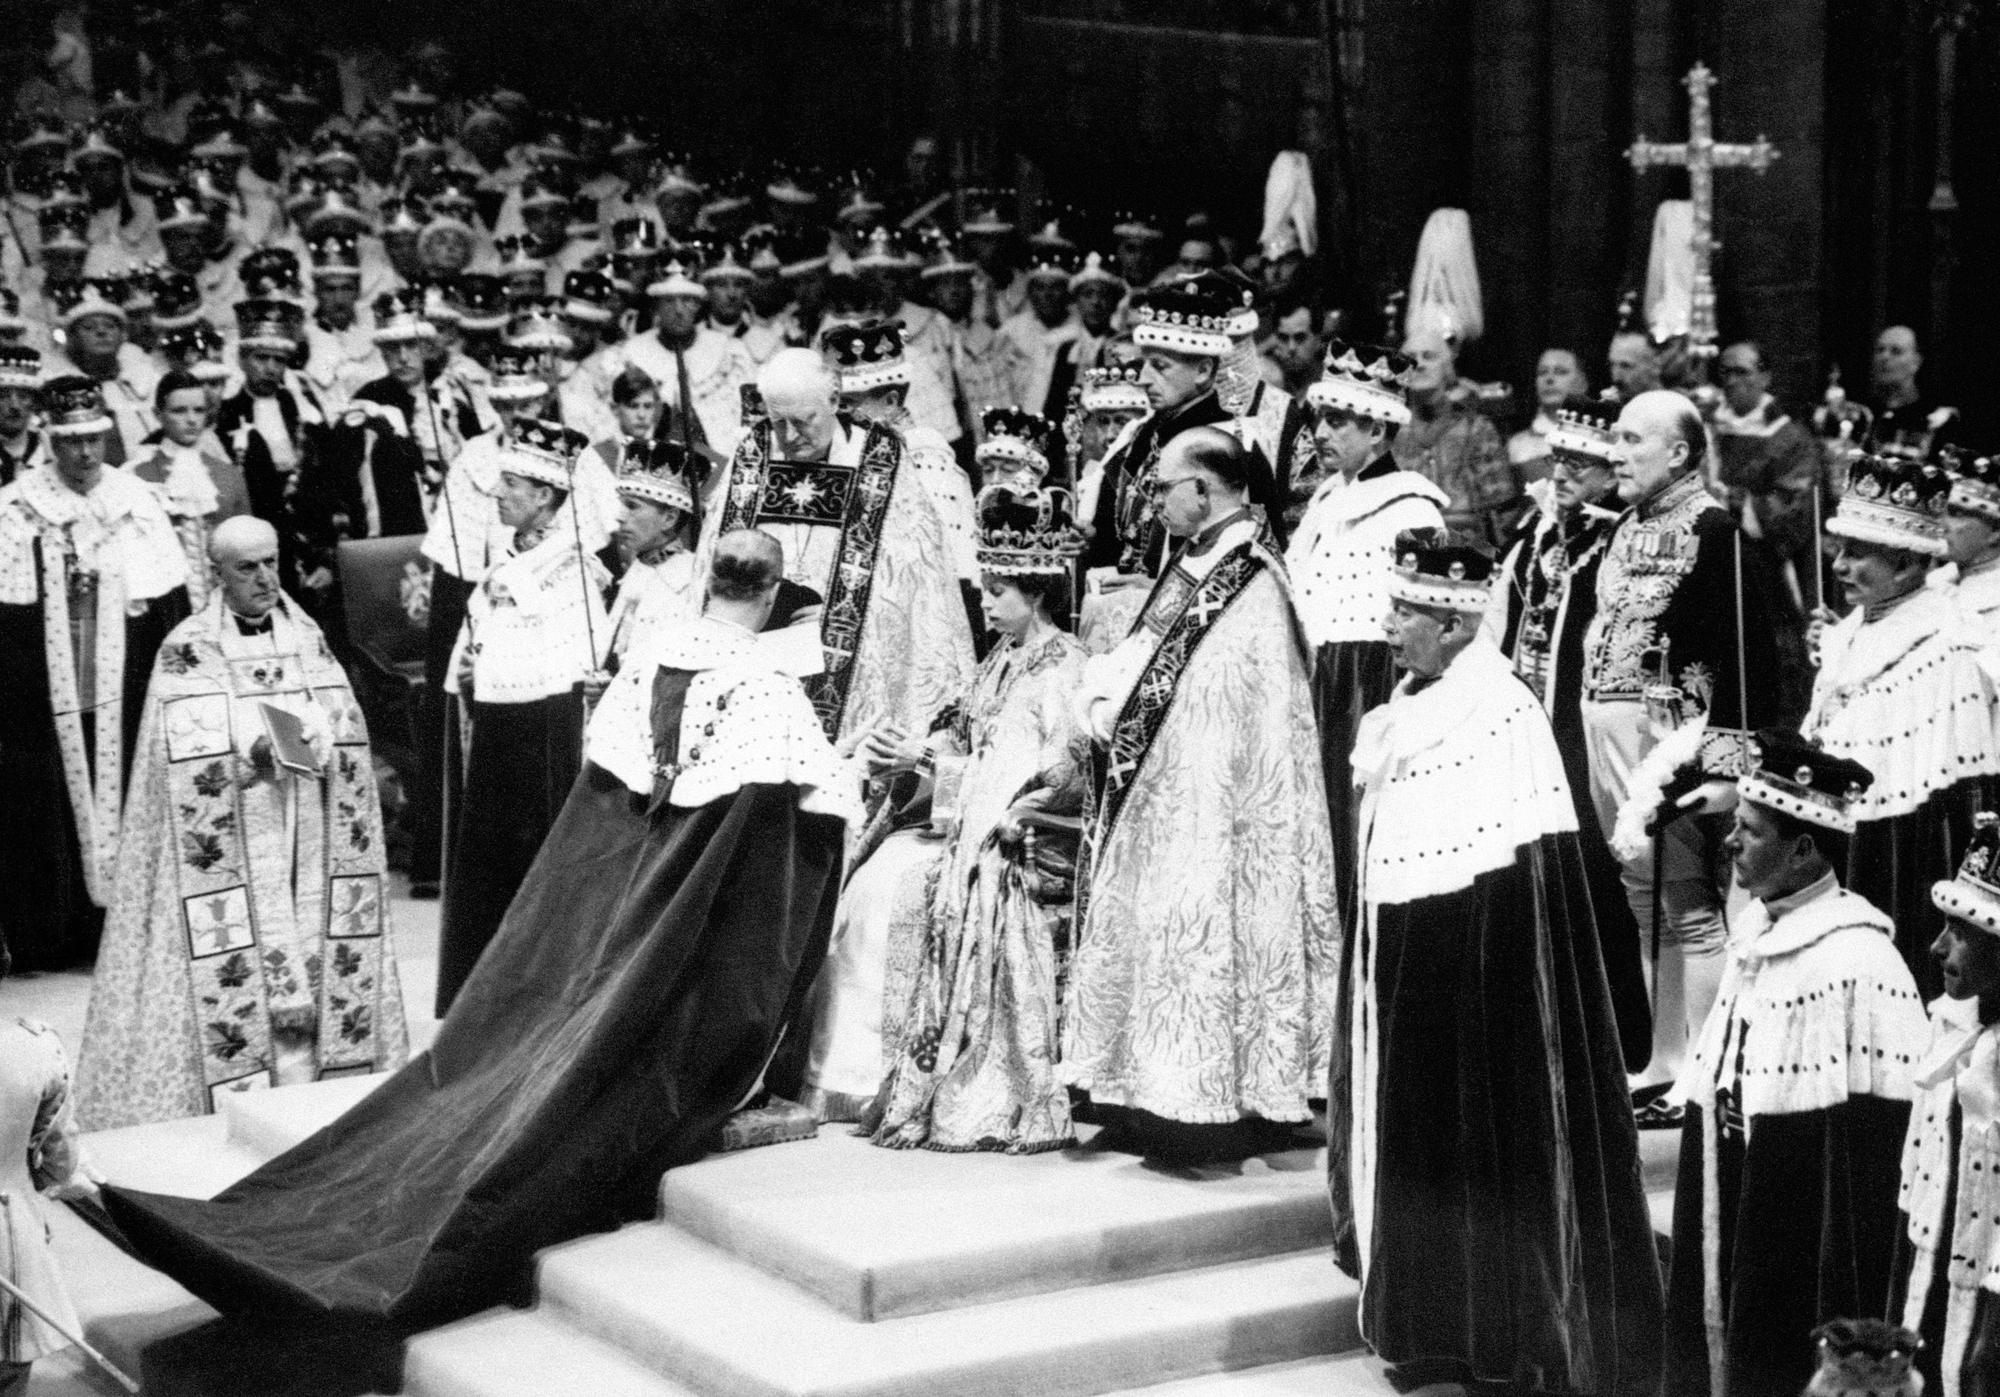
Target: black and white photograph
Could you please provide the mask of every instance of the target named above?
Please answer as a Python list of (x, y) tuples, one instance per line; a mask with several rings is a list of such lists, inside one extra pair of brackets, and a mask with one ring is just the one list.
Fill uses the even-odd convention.
[(2000, 0), (0, 0), (0, 1397), (2000, 1397), (2000, 391)]

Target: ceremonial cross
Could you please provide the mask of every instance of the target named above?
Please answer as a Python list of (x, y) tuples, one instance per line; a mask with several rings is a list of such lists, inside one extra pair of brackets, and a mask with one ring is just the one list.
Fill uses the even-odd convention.
[(1699, 61), (1682, 82), (1690, 94), (1688, 139), (1681, 143), (1654, 143), (1641, 134), (1625, 153), (1636, 172), (1655, 166), (1684, 166), (1689, 172), (1693, 211), (1691, 244), (1694, 257), (1694, 277), (1689, 329), (1690, 356), (1697, 372), (1705, 379), (1707, 362), (1718, 354), (1711, 258), (1717, 244), (1713, 236), (1713, 174), (1716, 169), (1747, 167), (1761, 174), (1780, 153), (1760, 134), (1753, 144), (1720, 143), (1712, 138), (1710, 91), (1716, 80), (1714, 74)]

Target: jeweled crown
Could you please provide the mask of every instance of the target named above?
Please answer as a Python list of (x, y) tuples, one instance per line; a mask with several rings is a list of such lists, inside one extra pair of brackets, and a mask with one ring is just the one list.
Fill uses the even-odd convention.
[(1066, 575), (1085, 547), (1085, 537), (1073, 518), (1073, 502), (1067, 490), (1051, 487), (1025, 489), (1005, 484), (985, 487), (976, 502), (980, 528), (976, 559), (982, 570), (999, 575)]

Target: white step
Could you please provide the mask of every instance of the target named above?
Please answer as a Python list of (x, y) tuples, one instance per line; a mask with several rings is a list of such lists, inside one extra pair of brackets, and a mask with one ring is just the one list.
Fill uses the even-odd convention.
[(1129, 1155), (1083, 1149), (1026, 1156), (883, 1149), (838, 1127), (826, 1127), (815, 1140), (711, 1158), (666, 1174), (660, 1192), (661, 1217), (811, 1292), (856, 1320), (883, 1319), (1280, 1253), (1331, 1247), (1324, 1150), (1304, 1150), (1247, 1161), (1239, 1168), (1206, 1170), (1197, 1178), (1155, 1170)]
[(182, 1197), (209, 1198), (261, 1165), (265, 1156), (230, 1139), (227, 1121), (223, 1117), (210, 1115), (91, 1133), (82, 1137), (87, 1160), (107, 1181), (121, 1186)]
[(288, 1150), (331, 1123), (393, 1075), (386, 1072), (339, 1078), (299, 1085), (229, 1094), (222, 1099), (220, 1114), (226, 1122), (230, 1141), (268, 1160)]
[(591, 1397), (693, 1397), (689, 1390), (653, 1372), (621, 1352), (540, 1311), (497, 1310), (412, 1338), (407, 1348), (403, 1397), (517, 1397), (521, 1394), (555, 1397), (576, 1394)]
[[(327, 1124), (384, 1078), (376, 1076), (250, 1093), (226, 1098), (221, 1113), (88, 1134), (83, 1139), (88, 1161), (110, 1184), (192, 1199), (212, 1197), (281, 1152)], [(127, 1255), (64, 1206), (45, 1208), (71, 1296), (90, 1342), (125, 1371), (137, 1378), (147, 1346), (209, 1323), (217, 1313), (170, 1278)], [(35, 1397), (39, 1397), (45, 1375), (38, 1364)], [(78, 1375), (87, 1384), (109, 1382)]]
[(711, 1397), (788, 1397), (837, 1392), (846, 1397), (909, 1397), (946, 1391), (961, 1397), (999, 1397), (1028, 1391), (1043, 1397), (1079, 1397), (1204, 1373), (1345, 1351), (1356, 1346), (1355, 1289), (1320, 1249), (868, 1323), (859, 1322), (806, 1293), (668, 1224), (639, 1224), (545, 1252), (538, 1273), (542, 1309), (632, 1355), (654, 1370)]

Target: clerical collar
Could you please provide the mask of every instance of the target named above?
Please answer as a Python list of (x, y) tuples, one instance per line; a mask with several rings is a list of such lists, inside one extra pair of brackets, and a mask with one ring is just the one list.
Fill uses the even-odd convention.
[(1789, 894), (1766, 900), (1765, 905), (1773, 924), (1810, 903), (1838, 890), (1839, 882), (1833, 870), (1829, 868), (1817, 879), (1808, 885)]
[(225, 608), (234, 624), (238, 634), (244, 636), (255, 636), (269, 634), (273, 630), (275, 607), (262, 617), (254, 620), (243, 616), (232, 609)]
[(1183, 550), (1183, 556), (1188, 558), (1201, 557), (1211, 550), (1222, 533), (1232, 524), (1248, 516), (1248, 508), (1240, 508), (1209, 525), (1189, 539)]

